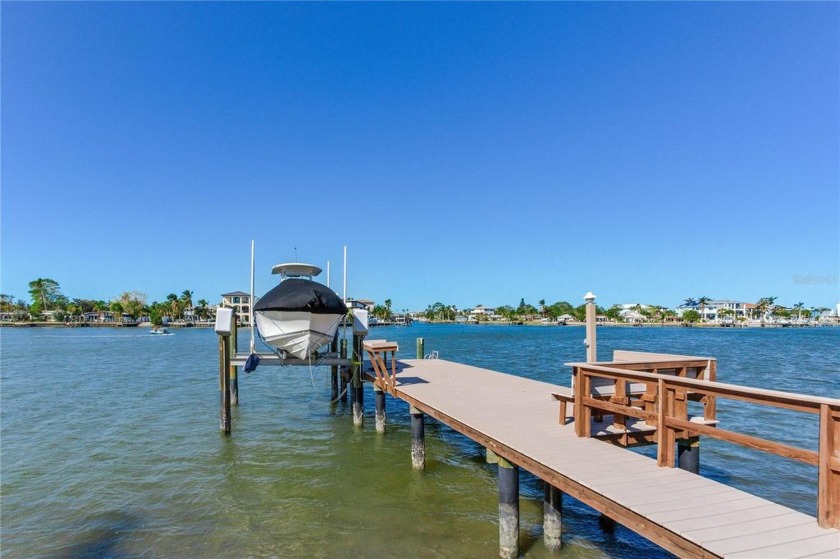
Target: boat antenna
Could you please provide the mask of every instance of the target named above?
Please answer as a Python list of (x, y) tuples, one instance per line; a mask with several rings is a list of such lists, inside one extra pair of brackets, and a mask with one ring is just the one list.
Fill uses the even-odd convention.
[(328, 259), (327, 264), (327, 284), (326, 282), (327, 287), (330, 287), (330, 262)]
[(298, 260), (297, 253), (297, 247), (294, 247), (295, 257), (295, 262), (299, 261)]
[(250, 325), (250, 352), (251, 354), (255, 353), (254, 320), (254, 314), (253, 310), (255, 305), (254, 296), (254, 265), (255, 243), (253, 239), (251, 242), (251, 264), (250, 287), (250, 307), (249, 311), (250, 319), (249, 321)]
[(346, 305), (347, 299), (347, 247), (345, 244), (343, 248), (344, 257), (344, 261), (343, 280), (344, 284), (343, 291), (343, 300)]

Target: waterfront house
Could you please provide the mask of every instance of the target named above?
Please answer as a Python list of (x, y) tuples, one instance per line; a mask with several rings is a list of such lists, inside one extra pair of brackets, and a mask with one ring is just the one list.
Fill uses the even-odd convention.
[(222, 301), (220, 307), (234, 308), (238, 318), (238, 324), (243, 325), (251, 325), (251, 298), (249, 294), (241, 291), (236, 291), (222, 295)]
[(350, 309), (355, 308), (367, 310), (370, 314), (373, 312), (375, 305), (376, 307), (375, 301), (366, 299), (358, 299), (348, 298), (345, 302), (346, 306)]
[(723, 299), (717, 299), (709, 301), (702, 307), (697, 301), (693, 301), (689, 304), (682, 304), (675, 310), (680, 318), (687, 310), (693, 310), (697, 311), (703, 321), (711, 321), (720, 322), (725, 316), (727, 320), (738, 319), (746, 319), (752, 312), (756, 305), (754, 304)]
[(479, 305), (470, 311), (470, 317), (469, 321), (473, 322), (482, 321), (494, 321), (499, 319), (502, 317), (496, 314), (495, 308), (486, 307), (482, 305)]

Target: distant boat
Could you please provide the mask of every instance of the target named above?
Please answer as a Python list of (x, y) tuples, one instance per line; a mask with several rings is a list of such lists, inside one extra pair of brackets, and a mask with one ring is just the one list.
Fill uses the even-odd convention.
[(173, 335), (165, 328), (161, 328), (153, 327), (150, 331), (151, 334), (156, 335)]
[(281, 275), (280, 284), (272, 289), (262, 297), (254, 307), (255, 324), (261, 338), (281, 355), (285, 353), (290, 354), (300, 359), (308, 359), (312, 353), (333, 340), (338, 327), (347, 312), (346, 304), (329, 288), (311, 279), (322, 271), (319, 267), (302, 263), (286, 263), (273, 266), (272, 273)]

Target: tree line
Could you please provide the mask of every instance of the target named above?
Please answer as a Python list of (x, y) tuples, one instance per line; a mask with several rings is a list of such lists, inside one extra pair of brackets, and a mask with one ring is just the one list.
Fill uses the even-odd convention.
[(211, 310), (208, 301), (201, 299), (194, 303), (192, 290), (183, 290), (180, 296), (171, 292), (164, 301), (154, 301), (148, 304), (146, 294), (138, 291), (127, 291), (109, 301), (78, 298), (69, 298), (61, 292), (60, 283), (50, 278), (39, 278), (28, 283), (30, 302), (5, 294), (0, 294), (0, 312), (11, 315), (12, 320), (21, 321), (42, 321), (48, 312), (56, 321), (82, 321), (85, 314), (110, 312), (119, 317), (127, 315), (132, 321), (147, 316), (153, 324), (162, 324), (164, 319), (175, 320), (184, 319), (188, 311), (191, 318), (200, 320), (210, 318)]
[[(110, 301), (70, 298), (63, 294), (58, 282), (49, 278), (39, 278), (28, 283), (31, 303), (8, 294), (0, 294), (0, 312), (10, 315), (16, 321), (42, 321), (48, 311), (57, 321), (81, 321), (86, 313), (109, 311), (117, 316), (127, 315), (132, 321), (148, 315), (152, 324), (159, 325), (167, 320), (177, 320), (189, 317), (195, 320), (212, 319), (212, 310), (205, 298), (194, 302), (192, 290), (183, 290), (180, 295), (171, 292), (165, 300), (148, 303), (146, 294), (138, 291), (127, 291)], [(495, 314), (509, 321), (553, 320), (565, 316), (581, 321), (585, 320), (585, 304), (575, 306), (564, 300), (548, 305), (545, 299), (540, 299), (536, 306), (529, 304), (522, 298), (517, 306), (505, 305), (495, 308)], [(789, 307), (776, 304), (777, 296), (761, 297), (748, 313), (752, 319), (775, 318), (809, 318), (830, 309), (826, 307), (807, 307), (801, 301)], [(471, 309), (459, 309), (455, 306), (437, 302), (428, 306), (421, 315), (432, 321), (454, 321), (458, 315), (470, 314)], [(689, 308), (682, 313), (682, 321), (691, 323), (705, 321), (706, 308), (712, 301), (710, 297), (703, 296), (697, 298), (687, 297), (682, 306)], [(677, 312), (662, 306), (638, 304), (630, 309), (652, 322), (676, 318)], [(391, 320), (394, 316), (391, 299), (386, 299), (383, 305), (375, 305), (372, 314), (382, 320)], [(607, 309), (596, 305), (597, 313), (617, 322), (626, 309), (618, 304)], [(716, 311), (717, 316), (725, 319), (736, 315), (734, 310), (723, 308)], [(489, 320), (488, 316), (476, 313), (475, 320)]]

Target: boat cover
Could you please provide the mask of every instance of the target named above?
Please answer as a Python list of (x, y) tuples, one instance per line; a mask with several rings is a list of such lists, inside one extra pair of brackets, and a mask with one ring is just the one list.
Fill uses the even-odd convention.
[(289, 278), (279, 284), (264, 295), (254, 307), (253, 311), (305, 311), (314, 314), (344, 314), (348, 311), (343, 301), (329, 288), (315, 281), (299, 278)]

